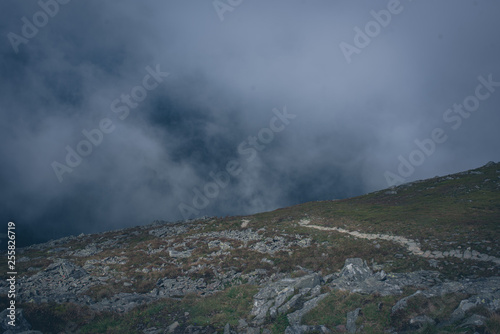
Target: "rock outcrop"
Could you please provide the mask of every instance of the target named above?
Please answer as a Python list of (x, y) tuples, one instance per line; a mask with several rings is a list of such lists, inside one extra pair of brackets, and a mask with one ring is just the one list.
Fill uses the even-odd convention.
[(367, 294), (377, 293), (383, 295), (393, 295), (402, 293), (402, 289), (406, 286), (412, 286), (420, 288), (428, 287), (440, 281), (438, 277), (440, 273), (429, 271), (422, 271), (410, 273), (396, 274), (387, 274), (382, 270), (375, 273), (369, 268), (366, 262), (358, 258), (353, 259), (347, 259), (343, 268), (340, 274), (336, 274), (328, 277), (328, 282), (331, 287), (356, 293)]
[[(311, 293), (315, 287), (319, 286), (321, 282), (321, 277), (317, 274), (312, 274), (297, 278), (288, 278), (282, 279), (277, 282), (271, 283), (263, 287), (254, 297), (254, 301), (251, 315), (255, 316), (254, 322), (257, 326), (263, 324), (267, 316), (275, 319), (277, 315), (285, 313), (300, 304), (300, 298), (305, 298), (306, 295)], [(298, 315), (293, 317), (294, 319), (298, 317)]]

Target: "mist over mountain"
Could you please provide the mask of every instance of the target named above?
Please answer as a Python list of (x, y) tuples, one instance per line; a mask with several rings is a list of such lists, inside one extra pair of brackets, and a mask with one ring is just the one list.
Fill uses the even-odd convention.
[(352, 197), (398, 184), (474, 168), (499, 159), (500, 83), (499, 4), (493, 1), (369, 1), (349, 4), (324, 0), (313, 1), (116, 2), (44, 0), (30, 3), (10, 0), (0, 3), (1, 54), (0, 71), (0, 153), (3, 158), (0, 170), (0, 221), (15, 221), (19, 229), (18, 241), (21, 246), (56, 238), (148, 224), (155, 220), (175, 221), (205, 216), (245, 215), (312, 201)]

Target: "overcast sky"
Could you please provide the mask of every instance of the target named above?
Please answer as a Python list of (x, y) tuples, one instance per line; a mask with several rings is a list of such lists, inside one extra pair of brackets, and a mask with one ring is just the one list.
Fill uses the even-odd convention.
[(5, 227), (8, 220), (16, 221), (18, 237), (25, 243), (50, 239), (70, 234), (90, 233), (151, 223), (155, 219), (174, 221), (199, 216), (244, 215), (310, 201), (351, 197), (405, 182), (457, 172), (500, 160), (500, 36), (500, 3), (493, 0), (459, 1), (337, 1), (323, 0), (119, 1), (43, 0), (39, 1), (1, 1), (0, 8), (1, 51), (0, 76), (1, 117), (0, 217)]

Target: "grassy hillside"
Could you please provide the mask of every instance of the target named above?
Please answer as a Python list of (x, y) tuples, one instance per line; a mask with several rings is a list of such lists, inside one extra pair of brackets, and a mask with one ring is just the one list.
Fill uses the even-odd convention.
[(272, 212), (269, 216), (276, 216), (277, 212), (284, 215), (301, 216), (308, 216), (321, 225), (330, 226), (342, 225), (349, 229), (354, 229), (372, 233), (380, 232), (385, 233), (389, 232), (399, 235), (421, 239), (451, 240), (468, 243), (479, 242), (483, 240), (497, 240), (500, 235), (500, 163), (462, 173), (405, 184), (398, 187), (344, 200), (308, 203)]
[[(186, 223), (160, 223), (105, 233), (68, 238), (26, 248), (18, 256), (17, 270), (22, 282), (28, 282), (31, 277), (43, 273), (47, 266), (62, 260), (68, 261), (86, 270), (92, 279), (88, 289), (81, 292), (96, 303), (113, 300), (118, 293), (149, 294), (158, 287), (160, 279), (184, 277), (220, 286), (211, 293), (192, 293), (161, 299), (139, 306), (125, 315), (92, 309), (80, 302), (54, 303), (49, 298), (40, 302), (20, 302), (30, 323), (44, 332), (135, 333), (150, 327), (166, 326), (177, 321), (183, 329), (186, 325), (213, 326), (213, 330), (220, 330), (228, 323), (235, 327), (242, 318), (251, 321), (252, 298), (263, 282), (283, 277), (300, 277), (312, 271), (324, 275), (338, 272), (348, 258), (363, 258), (376, 271), (382, 269), (389, 273), (414, 272), (420, 270), (438, 270), (443, 279), (456, 280), (466, 277), (471, 278), (500, 276), (500, 266), (494, 263), (500, 256), (500, 163), (491, 163), (475, 170), (411, 183), (353, 198), (341, 200), (313, 202), (244, 217), (213, 218)], [(401, 296), (360, 295), (335, 290), (323, 285), (321, 292), (330, 294), (317, 309), (310, 312), (303, 320), (308, 324), (336, 326), (346, 321), (346, 312), (357, 307), (364, 309), (359, 319), (365, 324), (365, 331), (376, 333), (388, 328), (402, 328), (408, 317), (424, 310), (438, 319), (445, 319), (467, 296), (456, 294), (431, 300), (416, 300), (412, 312), (398, 318), (391, 317), (391, 308)], [(287, 325), (286, 316), (282, 315), (264, 327), (276, 333), (282, 332)], [(424, 254), (412, 251), (403, 243), (390, 240), (391, 236), (404, 238), (419, 246)], [(498, 326), (500, 316), (492, 314), (490, 328)], [(445, 305), (447, 312), (436, 310), (434, 304)], [(417, 289), (405, 289), (403, 296), (413, 294)], [(355, 233), (365, 233), (373, 238), (364, 238)], [(451, 256), (451, 250), (459, 252), (460, 256)], [(59, 279), (55, 288), (65, 283)], [(8, 300), (1, 298), (3, 308)], [(452, 326), (449, 333), (457, 329)], [(44, 275), (46, 281), (52, 278)]]

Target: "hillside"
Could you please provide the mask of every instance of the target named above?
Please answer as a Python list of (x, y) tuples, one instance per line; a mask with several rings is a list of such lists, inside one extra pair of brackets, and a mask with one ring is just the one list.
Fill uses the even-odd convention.
[[(64, 238), (20, 249), (17, 253), (17, 296), (18, 318), (25, 322), (16, 329), (25, 330), (30, 328), (46, 333), (229, 333), (404, 333), (416, 332), (437, 333), (500, 333), (500, 163), (489, 163), (483, 167), (460, 173), (411, 183), (345, 200), (313, 202), (244, 217), (209, 218), (175, 223), (157, 221), (150, 225), (91, 235)], [(2, 309), (8, 307), (8, 285), (4, 277), (0, 285)], [(7, 273), (6, 263), (2, 263), (2, 272)], [(4, 320), (3, 330), (11, 329)]]

